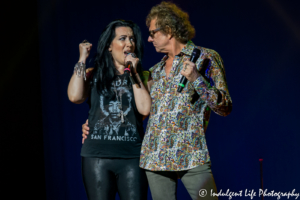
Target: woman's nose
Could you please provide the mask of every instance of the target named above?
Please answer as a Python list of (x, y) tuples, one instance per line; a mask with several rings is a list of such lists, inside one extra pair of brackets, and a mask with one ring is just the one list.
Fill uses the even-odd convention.
[(131, 40), (127, 40), (126, 45), (131, 47), (133, 45)]

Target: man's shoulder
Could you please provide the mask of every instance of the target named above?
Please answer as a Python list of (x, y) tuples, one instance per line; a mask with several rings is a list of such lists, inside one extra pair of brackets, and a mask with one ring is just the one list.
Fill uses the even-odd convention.
[(211, 49), (201, 46), (199, 46), (195, 44), (191, 41), (191, 40), (187, 42), (186, 47), (182, 50), (184, 54), (191, 55), (194, 48), (200, 49), (202, 55), (218, 56), (219, 55), (215, 50)]
[(159, 67), (161, 67), (161, 65), (163, 61), (162, 60), (160, 61), (149, 69), (150, 73), (151, 73), (156, 69)]
[(197, 46), (197, 48), (201, 50), (201, 53), (209, 54), (213, 56), (219, 56), (218, 52), (212, 49), (206, 48), (207, 47)]

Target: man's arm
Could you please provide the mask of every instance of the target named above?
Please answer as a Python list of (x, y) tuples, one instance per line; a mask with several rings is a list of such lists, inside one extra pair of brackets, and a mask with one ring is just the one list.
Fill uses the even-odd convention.
[[(231, 113), (232, 107), (232, 103), (231, 98), (228, 91), (225, 74), (223, 63), (221, 58), (218, 53), (212, 50), (207, 49), (203, 49), (203, 55), (202, 62), (197, 65), (197, 66), (193, 63), (188, 60), (183, 63), (185, 66), (181, 72), (181, 74), (187, 78), (193, 85), (196, 91), (199, 95), (202, 100), (206, 101), (209, 107), (216, 113), (222, 116), (226, 116)], [(203, 73), (198, 73), (202, 70), (202, 65), (205, 61), (208, 65), (208, 69), (206, 72), (208, 77)]]
[[(232, 101), (228, 90), (223, 63), (221, 58), (218, 53), (210, 49), (205, 56), (207, 57), (202, 60), (209, 59), (209, 65), (210, 69), (207, 70), (209, 71), (208, 78), (209, 80), (205, 79), (203, 75), (199, 74), (200, 76), (192, 83), (195, 89), (202, 99), (206, 101), (209, 107), (216, 113), (222, 116), (226, 116), (229, 115), (232, 109)], [(199, 71), (200, 67), (197, 67)]]

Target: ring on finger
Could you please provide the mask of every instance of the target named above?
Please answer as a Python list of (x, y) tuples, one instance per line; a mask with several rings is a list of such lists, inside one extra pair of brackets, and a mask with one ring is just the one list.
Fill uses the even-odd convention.
[(135, 53), (130, 53), (127, 55), (131, 54), (132, 57), (135, 58), (137, 57)]
[(184, 72), (187, 68), (188, 64), (186, 64), (184, 68)]

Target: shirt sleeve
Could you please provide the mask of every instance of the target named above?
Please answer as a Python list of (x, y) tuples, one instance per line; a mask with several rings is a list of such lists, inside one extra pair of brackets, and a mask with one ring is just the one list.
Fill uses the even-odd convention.
[[(228, 90), (223, 63), (221, 58), (218, 53), (212, 50), (204, 50), (206, 51), (204, 55), (203, 62), (205, 59), (209, 59), (209, 63), (208, 68), (205, 73), (199, 76), (192, 84), (202, 100), (206, 101), (209, 107), (216, 113), (222, 116), (226, 116), (231, 113), (232, 107), (232, 101)], [(200, 64), (197, 67), (199, 71)]]
[(148, 71), (144, 71), (142, 72), (143, 78), (143, 80), (142, 78), (144, 86), (147, 88), (147, 83), (150, 76), (150, 72)]

